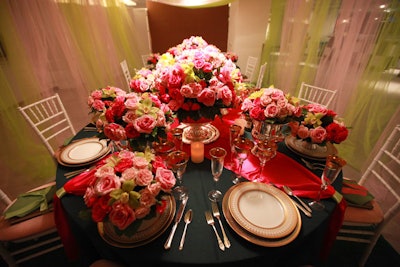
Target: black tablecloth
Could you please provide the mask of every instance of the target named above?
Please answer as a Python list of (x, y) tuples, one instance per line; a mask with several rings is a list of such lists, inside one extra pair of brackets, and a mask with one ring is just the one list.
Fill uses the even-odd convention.
[[(230, 248), (222, 252), (218, 247), (213, 229), (205, 221), (204, 210), (211, 210), (211, 205), (206, 194), (215, 186), (210, 171), (210, 161), (206, 158), (201, 164), (195, 164), (189, 161), (186, 172), (183, 177), (184, 185), (188, 187), (190, 197), (185, 210), (192, 209), (194, 213), (193, 221), (188, 227), (185, 245), (182, 251), (178, 250), (179, 242), (184, 226), (183, 221), (179, 224), (170, 250), (165, 250), (163, 246), (170, 232), (172, 225), (157, 239), (143, 246), (132, 248), (119, 248), (111, 245), (104, 241), (98, 232), (97, 226), (88, 215), (82, 196), (66, 195), (61, 200), (73, 232), (78, 242), (82, 257), (81, 262), (83, 267), (98, 258), (102, 258), (114, 260), (128, 266), (135, 266), (139, 263), (161, 263), (165, 265), (203, 265), (239, 263), (261, 263), (271, 266), (296, 266), (304, 264), (310, 264), (317, 265), (320, 261), (319, 253), (323, 247), (323, 238), (327, 228), (329, 217), (336, 205), (333, 199), (323, 200), (327, 208), (323, 211), (315, 211), (312, 218), (307, 217), (301, 212), (302, 224), (301, 231), (296, 239), (287, 245), (280, 247), (262, 247), (249, 242), (238, 235), (222, 218), (225, 230), (232, 244)], [(217, 187), (224, 193), (233, 185), (231, 171), (224, 169)], [(63, 174), (74, 169), (59, 164), (57, 171), (57, 188), (62, 187), (67, 180)], [(302, 163), (299, 156), (287, 149), (284, 143), (279, 143), (279, 151)], [(96, 133), (82, 131), (77, 134), (76, 139), (92, 136)], [(339, 187), (342, 179), (341, 174), (333, 186)], [(320, 176), (321, 171), (315, 173)], [(219, 224), (216, 225), (219, 232)]]

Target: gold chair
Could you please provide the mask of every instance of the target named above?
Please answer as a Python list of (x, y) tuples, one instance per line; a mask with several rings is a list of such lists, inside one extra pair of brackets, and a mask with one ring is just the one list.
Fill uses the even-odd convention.
[[(63, 247), (55, 223), (53, 210), (50, 204), (48, 208), (42, 211), (36, 210), (29, 213), (22, 217), (15, 217), (7, 219), (2, 215), (0, 218), (0, 254), (4, 261), (11, 267), (34, 258)], [(7, 207), (5, 209), (2, 214), (12, 206), (16, 199), (12, 201), (1, 189), (0, 192), (0, 198)], [(49, 183), (28, 191), (31, 192), (55, 185), (55, 181)]]
[(367, 209), (348, 206), (345, 212), (344, 222), (337, 236), (337, 240), (343, 240), (368, 244), (359, 262), (359, 266), (364, 266), (367, 261), (369, 256), (382, 232), (387, 223), (399, 213), (400, 209), (400, 125), (397, 125), (389, 136), (384, 144), (376, 155), (368, 168), (364, 173), (358, 183), (366, 188), (375, 197), (371, 202), (373, 209)]
[(76, 132), (60, 98), (57, 93), (54, 95), (46, 98), (23, 107), (18, 107), (19, 110), (31, 126), (39, 136), (52, 156), (54, 155), (62, 143), (68, 138), (76, 135)]
[(302, 82), (298, 96), (297, 96), (300, 100), (302, 102), (306, 104), (320, 104), (326, 107), (330, 105), (334, 98), (336, 94), (336, 91), (323, 88), (311, 85), (304, 82)]

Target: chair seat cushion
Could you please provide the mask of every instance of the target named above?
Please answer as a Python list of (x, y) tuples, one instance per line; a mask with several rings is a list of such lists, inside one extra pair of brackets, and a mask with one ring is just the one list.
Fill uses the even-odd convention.
[(382, 222), (382, 221), (384, 217), (382, 210), (379, 205), (375, 200), (372, 200), (371, 203), (373, 207), (372, 209), (359, 208), (355, 207), (348, 206), (346, 209), (344, 217), (344, 222), (360, 223), (364, 223), (375, 224)]
[(56, 226), (54, 218), (54, 213), (55, 212), (51, 211), (20, 222), (19, 223), (11, 224), (11, 222), (3, 217), (4, 216), (0, 217), (0, 240), (3, 241), (17, 241), (17, 240), (36, 235), (55, 228)]

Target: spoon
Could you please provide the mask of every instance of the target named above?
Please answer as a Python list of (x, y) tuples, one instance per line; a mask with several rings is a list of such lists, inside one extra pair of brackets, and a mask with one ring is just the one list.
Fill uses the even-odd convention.
[(285, 185), (284, 184), (283, 188), (286, 193), (290, 196), (294, 197), (302, 204), (305, 209), (311, 213), (312, 212), (311, 208), (307, 205), (298, 197), (294, 194), (293, 193), (292, 189)]
[(193, 216), (193, 214), (192, 209), (189, 209), (185, 214), (184, 219), (185, 225), (184, 229), (180, 243), (179, 248), (180, 251), (181, 249), (182, 251), (185, 240), (185, 237), (187, 229), (188, 224), (190, 224), (192, 220)]

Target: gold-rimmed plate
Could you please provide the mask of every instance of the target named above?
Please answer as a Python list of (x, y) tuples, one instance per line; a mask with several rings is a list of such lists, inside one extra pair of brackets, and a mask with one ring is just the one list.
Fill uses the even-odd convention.
[(235, 186), (229, 196), (228, 205), (230, 213), (237, 223), (245, 230), (255, 235), (265, 238), (281, 238), (286, 236), (294, 230), (297, 224), (297, 209), (293, 205), (292, 201), (285, 193), (271, 185), (255, 182), (244, 182)]
[(144, 219), (136, 232), (131, 236), (123, 235), (125, 234), (119, 235), (117, 234), (113, 225), (109, 222), (99, 222), (97, 225), (100, 236), (108, 243), (113, 246), (123, 248), (132, 248), (140, 246), (147, 244), (151, 242), (164, 233), (169, 226), (173, 220), (176, 209), (176, 205), (174, 197), (170, 195), (166, 195), (167, 204), (165, 209), (162, 214), (156, 213), (156, 215), (149, 219)]
[(302, 224), (300, 213), (298, 211), (296, 216), (297, 220), (297, 224), (294, 230), (288, 235), (281, 238), (272, 238), (274, 239), (265, 238), (255, 235), (249, 232), (240, 226), (235, 220), (231, 214), (229, 210), (229, 205), (228, 205), (230, 194), (235, 186), (232, 186), (225, 194), (222, 203), (222, 210), (225, 218), (229, 226), (240, 236), (246, 240), (254, 244), (265, 247), (278, 247), (286, 245), (295, 240), (300, 232)]
[(91, 138), (87, 138), (76, 141), (63, 148), (59, 155), (60, 161), (66, 164), (72, 165), (73, 164), (84, 164), (90, 162), (99, 158), (103, 156), (109, 152), (109, 148), (105, 139), (100, 140), (99, 138), (95, 137)]
[(307, 149), (302, 146), (302, 140), (295, 138), (297, 137), (291, 136), (287, 136), (285, 139), (285, 143), (289, 150), (302, 157), (307, 158), (313, 160), (321, 161), (325, 161), (327, 156), (332, 154), (336, 154), (338, 153), (336, 148), (335, 148), (333, 144), (328, 142), (325, 146), (321, 146), (317, 145), (316, 144), (315, 149)]

